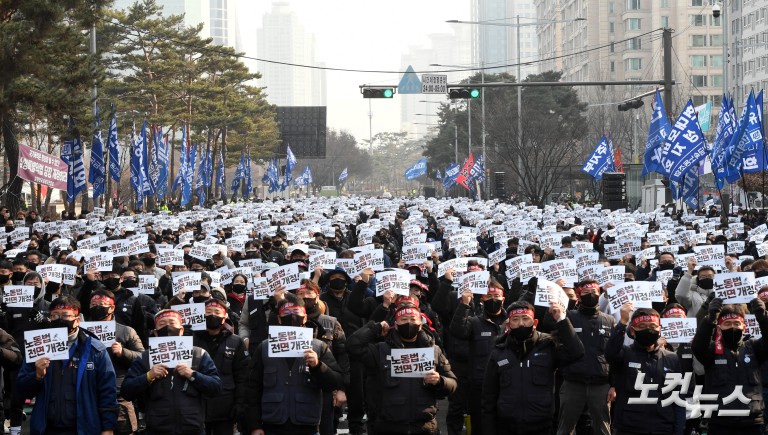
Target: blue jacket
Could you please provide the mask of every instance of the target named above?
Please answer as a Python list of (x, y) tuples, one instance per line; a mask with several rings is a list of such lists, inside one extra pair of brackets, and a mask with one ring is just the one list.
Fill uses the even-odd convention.
[[(104, 344), (81, 328), (78, 337), (72, 347), (76, 350), (77, 346), (89, 346), (89, 349), (84, 349), (82, 355), (88, 354), (84, 364), (80, 362), (79, 367), (85, 367), (82, 372), (76, 397), (77, 403), (77, 430), (79, 435), (91, 435), (115, 428), (118, 408), (116, 378), (114, 369)], [(31, 435), (41, 435), (46, 432), (47, 418), (52, 378), (51, 370), (47, 371), (46, 375), (41, 382), (36, 379), (34, 363), (24, 363), (18, 374), (17, 385), (19, 394), (26, 399), (36, 397), (36, 403), (32, 412), (30, 430)]]

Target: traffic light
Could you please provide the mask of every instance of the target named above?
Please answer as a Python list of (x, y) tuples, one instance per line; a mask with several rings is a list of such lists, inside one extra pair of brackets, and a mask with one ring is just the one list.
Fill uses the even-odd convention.
[(393, 98), (395, 91), (395, 87), (367, 87), (362, 89), (362, 93), (364, 98)]
[(449, 91), (449, 99), (475, 99), (480, 98), (481, 92), (479, 88), (450, 88)]
[(618, 110), (621, 111), (627, 111), (633, 109), (637, 109), (643, 106), (645, 104), (644, 103), (641, 98), (636, 100), (633, 100), (622, 103), (618, 105)]

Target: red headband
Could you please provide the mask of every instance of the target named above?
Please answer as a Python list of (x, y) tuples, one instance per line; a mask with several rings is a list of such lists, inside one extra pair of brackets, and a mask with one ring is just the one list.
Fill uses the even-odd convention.
[(503, 289), (501, 288), (496, 287), (492, 286), (489, 286), (487, 293), (489, 294), (494, 293), (498, 293), (503, 295)]
[(112, 298), (108, 296), (104, 295), (95, 295), (91, 298), (91, 302), (106, 301), (111, 305), (114, 306), (116, 301)]
[(421, 313), (418, 309), (409, 307), (405, 307), (396, 311), (395, 316), (396, 320), (405, 315), (414, 315), (420, 318), (421, 314)]
[(739, 320), (744, 321), (744, 317), (738, 314), (734, 313), (730, 313), (719, 316), (718, 321), (718, 325), (719, 325), (726, 321), (731, 320)]
[(469, 272), (477, 271), (481, 271), (484, 269), (478, 265), (472, 265), (474, 266), (469, 266), (467, 270)]
[(306, 317), (306, 311), (305, 307), (302, 306), (292, 302), (288, 302), (281, 306), (279, 310), (279, 315), (283, 315), (286, 310), (294, 308), (297, 308), (301, 310), (303, 315)]
[(516, 315), (526, 315), (532, 318), (534, 318), (534, 311), (528, 308), (515, 308), (510, 310), (508, 314), (508, 318), (513, 316)]
[(595, 289), (599, 291), (600, 287), (598, 283), (589, 283), (576, 287), (575, 290), (578, 294), (579, 293), (584, 290), (588, 290)]
[(667, 310), (663, 313), (665, 318), (670, 316), (673, 315), (677, 315), (679, 314), (685, 316), (688, 314), (682, 309), (680, 308), (675, 307), (677, 308), (671, 308)]
[(417, 307), (417, 309), (420, 305), (419, 300), (420, 299), (408, 296), (399, 296), (396, 301), (396, 305), (398, 306), (401, 304), (407, 303), (411, 303)]
[(63, 310), (69, 310), (73, 311), (77, 314), (79, 314), (79, 310), (77, 307), (68, 305), (59, 305), (50, 309), (51, 313), (52, 311)]
[(632, 321), (632, 325), (633, 327), (638, 325), (639, 323), (643, 323), (647, 322), (654, 323), (658, 325), (660, 324), (660, 318), (656, 315), (646, 314), (642, 314), (644, 315), (639, 315), (633, 318)]
[(220, 299), (211, 298), (205, 302), (205, 307), (212, 306), (218, 307), (226, 312), (226, 308), (223, 304), (223, 301), (219, 300)]
[(182, 315), (178, 312), (173, 310), (162, 310), (155, 316), (154, 321), (155, 325), (157, 325), (158, 321), (164, 318), (169, 317), (173, 317), (177, 318), (180, 324), (183, 324), (183, 319)]
[(299, 291), (304, 290), (310, 290), (316, 293), (317, 294), (319, 294), (318, 290), (314, 288), (311, 288), (305, 284), (301, 284), (297, 290), (296, 291), (297, 295)]

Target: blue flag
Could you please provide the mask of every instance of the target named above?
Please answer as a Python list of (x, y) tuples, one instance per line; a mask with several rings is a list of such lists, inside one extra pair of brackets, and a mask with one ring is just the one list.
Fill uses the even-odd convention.
[(440, 170), (438, 169), (436, 169), (435, 174), (435, 178), (436, 180), (440, 180), (442, 179), (442, 175)]
[(71, 203), (75, 200), (76, 196), (87, 187), (86, 182), (85, 170), (83, 160), (83, 148), (79, 133), (74, 131), (72, 119), (70, 116), (69, 125), (69, 130), (73, 137), (71, 140), (65, 141), (62, 145), (61, 158), (68, 164), (67, 195), (66, 200)]
[(603, 135), (581, 170), (597, 180), (601, 179), (604, 172), (609, 171), (614, 167), (613, 159), (614, 159), (611, 147), (605, 135)]
[(296, 185), (294, 186), (305, 186), (310, 184), (313, 182), (311, 170), (309, 165), (307, 165), (305, 169), (302, 173), (296, 180), (294, 184)]
[(484, 157), (482, 153), (476, 160), (473, 166), (470, 171), (470, 179), (476, 180), (480, 183), (484, 183), (486, 180), (486, 175)]
[(143, 206), (144, 194), (143, 163), (142, 159), (143, 155), (143, 145), (141, 139), (141, 137), (136, 135), (135, 126), (135, 121), (132, 126), (131, 137), (131, 185), (137, 197), (137, 206), (139, 207)]
[(190, 144), (190, 148), (184, 171), (184, 176), (181, 182), (182, 186), (181, 203), (180, 201), (181, 206), (186, 206), (191, 201), (192, 195), (192, 188), (194, 180), (194, 176), (196, 160), (197, 148), (196, 146)]
[(421, 159), (415, 163), (412, 167), (408, 168), (404, 173), (405, 178), (408, 180), (412, 180), (420, 177), (427, 173), (427, 163), (426, 159)]
[(287, 146), (286, 157), (286, 168), (284, 176), (284, 180), (280, 190), (285, 190), (289, 185), (292, 179), (292, 172), (295, 167), (297, 163), (297, 160), (295, 156), (289, 146)]
[(683, 110), (667, 136), (662, 154), (661, 165), (663, 171), (672, 181), (681, 182), (686, 173), (693, 168), (698, 168), (698, 163), (705, 158), (707, 152), (704, 138), (697, 120), (695, 109), (690, 98)]
[(147, 122), (145, 118), (143, 123), (141, 135), (141, 150), (142, 154), (141, 163), (143, 194), (146, 196), (152, 195), (154, 192), (153, 186), (151, 184), (149, 166), (149, 160), (147, 134)]
[(208, 157), (208, 153), (203, 154), (201, 149), (201, 157), (198, 169), (196, 185), (196, 189), (198, 193), (199, 201), (199, 206), (202, 208), (206, 197), (206, 184), (211, 184), (205, 181), (209, 179), (207, 171), (208, 171), (208, 167), (207, 163)]
[(114, 105), (112, 105), (111, 112), (111, 117), (109, 127), (108, 141), (109, 167), (110, 175), (113, 180), (118, 183), (120, 182), (120, 174), (121, 170), (119, 156), (116, 113), (115, 110)]
[(449, 189), (456, 185), (456, 178), (461, 170), (461, 166), (457, 163), (455, 163), (450, 166), (446, 168), (445, 167), (444, 176), (441, 182), (445, 190)]
[(153, 125), (151, 126), (152, 138), (152, 151), (149, 156), (149, 169), (148, 176), (151, 189), (153, 193), (157, 193), (160, 180), (159, 155), (159, 150), (161, 146), (162, 138), (161, 129), (157, 126)]
[(699, 208), (699, 184), (698, 167), (694, 167), (685, 175), (682, 187), (682, 199), (689, 207), (695, 210)]
[(97, 107), (96, 110), (95, 116), (96, 120), (96, 130), (94, 134), (90, 159), (90, 165), (88, 181), (93, 185), (93, 197), (94, 201), (105, 192), (105, 184), (106, 180), (105, 173), (103, 146), (100, 128), (99, 112)]
[(338, 181), (343, 183), (347, 178), (348, 176), (348, 170), (349, 169), (345, 168), (344, 169), (340, 174), (338, 180)]
[(666, 113), (659, 91), (657, 90), (654, 102), (653, 111), (646, 144), (646, 150), (644, 156), (644, 163), (642, 171), (642, 175), (644, 176), (652, 172), (659, 172), (662, 151), (664, 142), (670, 129), (670, 125)]
[(223, 147), (219, 147), (219, 161), (217, 169), (217, 177), (216, 186), (222, 189), (225, 184), (225, 170), (223, 154)]
[(715, 181), (718, 189), (722, 189), (724, 182), (726, 171), (724, 163), (725, 159), (726, 149), (731, 140), (735, 130), (735, 120), (733, 120), (729, 99), (724, 94), (721, 104), (720, 111), (718, 117), (718, 123), (711, 155), (712, 169), (715, 177)]
[(177, 189), (181, 186), (185, 178), (185, 174), (187, 165), (188, 156), (186, 136), (186, 121), (183, 126), (180, 154), (180, 161), (179, 172), (176, 177), (173, 184), (171, 192), (175, 193)]
[(241, 158), (236, 170), (232, 183), (231, 188), (234, 197), (239, 193), (241, 182), (245, 177), (245, 158), (244, 151), (241, 151)]
[(159, 199), (163, 199), (168, 190), (168, 162), (169, 158), (168, 153), (168, 138), (167, 134), (163, 136), (160, 127), (158, 127), (159, 138), (157, 150), (157, 156), (159, 171), (157, 190), (157, 195)]
[[(750, 142), (742, 158), (743, 172), (747, 173), (758, 172), (765, 170), (766, 166), (765, 162), (766, 158), (766, 153), (762, 120), (762, 107), (763, 91), (761, 90), (755, 98), (755, 104), (752, 112), (748, 112), (748, 129), (747, 134)], [(756, 119), (756, 126), (752, 123)]]
[(757, 149), (757, 145), (762, 146), (762, 134), (760, 130), (760, 123), (754, 97), (754, 93), (751, 90), (746, 104), (742, 112), (738, 126), (726, 151), (725, 161), (726, 173), (726, 178), (731, 184), (741, 178), (741, 173), (749, 169), (751, 172), (757, 165), (756, 159), (749, 160), (750, 168), (744, 167), (744, 158), (750, 149)]

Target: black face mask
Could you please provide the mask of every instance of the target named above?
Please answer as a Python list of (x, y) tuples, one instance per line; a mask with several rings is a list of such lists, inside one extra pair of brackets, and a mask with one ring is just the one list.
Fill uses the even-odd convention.
[(263, 250), (266, 251), (270, 251), (272, 247), (271, 243), (263, 243), (262, 246)]
[(26, 274), (26, 272), (23, 272), (17, 271), (12, 273), (12, 280), (15, 282), (22, 282)]
[(100, 321), (105, 319), (109, 314), (109, 307), (99, 306), (95, 306), (90, 308), (90, 316), (91, 320), (96, 321)]
[(46, 294), (52, 294), (60, 289), (60, 284), (58, 283), (52, 282), (48, 282), (50, 283), (46, 284), (46, 289), (45, 287)]
[(755, 271), (754, 273), (756, 278), (768, 276), (768, 270), (761, 270), (759, 271)]
[(334, 279), (330, 281), (329, 282), (329, 286), (332, 290), (336, 291), (340, 291), (345, 289), (346, 287), (346, 281), (342, 279)]
[(570, 300), (569, 298), (568, 308), (566, 309), (571, 310), (575, 310), (577, 307), (577, 301), (575, 300)]
[(156, 262), (156, 259), (152, 257), (144, 257), (143, 256), (142, 261), (145, 266), (154, 266)]
[(317, 308), (316, 298), (303, 298), (303, 299), (305, 303), (305, 308), (308, 313), (313, 310)]
[(652, 345), (656, 344), (660, 336), (660, 331), (655, 331), (648, 329), (644, 330), (636, 330), (634, 340), (640, 345), (644, 347), (648, 347)]
[(40, 286), (35, 286), (34, 289), (34, 298), (37, 299), (37, 298), (40, 294), (42, 291), (42, 287)]
[(671, 262), (661, 262), (663, 263), (659, 263), (658, 268), (660, 270), (673, 270), (675, 266), (675, 263)]
[(210, 299), (210, 297), (208, 296), (194, 296), (193, 295), (192, 300), (194, 303), (202, 303)]
[(9, 275), (0, 275), (0, 284), (5, 284), (9, 282), (11, 278), (11, 277), (10, 273)]
[(714, 285), (713, 279), (709, 278), (704, 278), (706, 279), (698, 279), (697, 281), (698, 287), (707, 290), (711, 290), (713, 287), (713, 283)]
[(37, 266), (39, 266), (35, 263), (29, 263), (28, 268), (29, 270), (34, 271), (35, 271)]
[(103, 281), (104, 286), (109, 290), (112, 291), (118, 288), (120, 284), (120, 279), (115, 277), (111, 277), (104, 280)]
[(287, 326), (300, 327), (304, 325), (304, 316), (295, 314), (288, 314), (290, 315), (280, 316), (280, 324), (283, 326)]
[(5, 226), (6, 233), (12, 233), (10, 232), (14, 231), (14, 226)]
[(124, 279), (121, 285), (124, 288), (134, 288), (138, 287), (138, 281), (133, 279)]
[(491, 315), (495, 315), (501, 310), (503, 302), (502, 300), (493, 299), (489, 299), (483, 302), (483, 307), (486, 314)]
[(59, 328), (66, 327), (68, 335), (72, 334), (74, 330), (74, 319), (68, 321), (60, 318), (51, 321), (50, 324), (52, 328)]
[(247, 251), (245, 257), (247, 259), (251, 259), (258, 258), (258, 253), (254, 251)]
[(206, 324), (206, 329), (214, 330), (218, 329), (222, 326), (224, 319), (225, 318), (217, 316), (211, 315), (207, 315), (205, 316)]
[(593, 309), (598, 305), (599, 295), (592, 293), (581, 295), (580, 303), (580, 307)]
[(420, 325), (411, 323), (401, 324), (397, 325), (397, 331), (400, 336), (401, 337), (408, 340), (412, 339), (417, 336), (420, 329)]
[(633, 282), (636, 280), (633, 278), (625, 278), (624, 282)]
[(521, 342), (531, 337), (533, 330), (533, 326), (525, 327), (522, 326), (515, 329), (510, 329), (510, 335), (514, 338), (519, 342)]
[(743, 331), (737, 328), (730, 328), (732, 329), (721, 330), (722, 338), (723, 345), (728, 348), (734, 350), (742, 339)]
[(181, 328), (178, 328), (170, 326), (165, 326), (163, 327), (155, 330), (155, 334), (158, 338), (159, 337), (178, 336), (180, 331), (181, 331)]
[(244, 284), (233, 284), (232, 287), (232, 291), (237, 294), (240, 294), (245, 293), (246, 289), (246, 285)]

